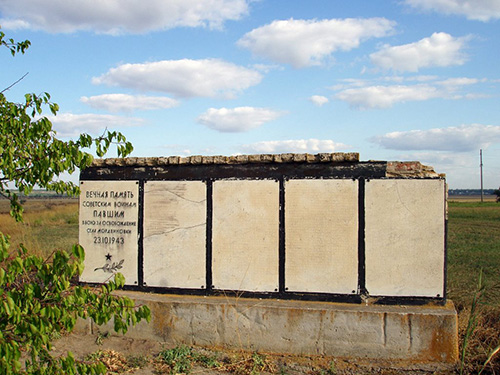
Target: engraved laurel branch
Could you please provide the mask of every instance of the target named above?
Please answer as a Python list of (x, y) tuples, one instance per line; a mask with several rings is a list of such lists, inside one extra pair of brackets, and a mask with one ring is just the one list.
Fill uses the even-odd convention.
[(118, 262), (119, 263), (114, 262), (110, 264), (111, 263), (106, 263), (104, 266), (100, 267), (94, 269), (94, 272), (98, 270), (103, 270), (103, 272), (108, 273), (114, 273), (118, 270), (122, 268), (123, 268), (123, 264), (125, 260), (126, 259), (123, 259)]

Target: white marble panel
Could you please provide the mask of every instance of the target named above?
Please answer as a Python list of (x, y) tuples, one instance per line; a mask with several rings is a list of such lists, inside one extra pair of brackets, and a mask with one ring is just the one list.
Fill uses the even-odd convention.
[(366, 286), (370, 295), (430, 297), (442, 297), (444, 288), (445, 204), (445, 180), (410, 180), (394, 179), (392, 180), (371, 180), (366, 183), (365, 205), (366, 211)]
[(206, 288), (206, 183), (199, 181), (146, 181), (144, 189), (144, 281), (147, 286), (171, 287), (180, 288)]
[(278, 276), (279, 234), (279, 182), (272, 180), (223, 180), (213, 182), (213, 255), (212, 266), (214, 288), (219, 289), (254, 291), (276, 291), (279, 284)]
[(102, 283), (108, 280), (117, 272), (122, 273), (126, 280), (126, 285), (137, 285), (138, 279), (138, 206), (139, 190), (137, 181), (81, 181), (80, 185), (81, 191), (79, 217), (79, 241), (86, 251), (85, 268), (80, 278), (80, 281)]
[(289, 291), (306, 292), (322, 292), (327, 293), (350, 294), (356, 293), (358, 282), (358, 182), (351, 180), (328, 180), (290, 180), (285, 183), (285, 233), (286, 243), (285, 284)]

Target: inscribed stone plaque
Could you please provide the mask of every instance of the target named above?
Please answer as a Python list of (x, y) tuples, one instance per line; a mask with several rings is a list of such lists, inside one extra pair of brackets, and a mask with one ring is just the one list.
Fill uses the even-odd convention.
[(286, 243), (285, 284), (289, 291), (308, 292), (318, 292), (342, 294), (356, 294), (358, 282), (358, 182), (351, 180), (288, 180), (285, 185), (285, 235)]
[(199, 181), (146, 181), (144, 189), (144, 281), (146, 285), (151, 286), (186, 288), (205, 288), (206, 280), (206, 183)]
[(224, 180), (213, 182), (213, 252), (212, 267), (214, 288), (219, 289), (257, 291), (273, 291), (278, 288), (279, 218), (279, 183), (273, 180)]
[(371, 180), (366, 183), (365, 207), (366, 211), (366, 286), (370, 295), (432, 297), (443, 297), (444, 279), (445, 215), (445, 180), (396, 180)]
[(113, 273), (120, 272), (125, 276), (126, 285), (137, 285), (138, 279), (137, 271), (138, 267), (138, 202), (139, 190), (137, 181), (81, 181), (80, 185), (81, 189), (79, 219), (79, 241), (86, 251), (85, 268), (80, 278), (82, 282), (104, 282), (113, 277)]

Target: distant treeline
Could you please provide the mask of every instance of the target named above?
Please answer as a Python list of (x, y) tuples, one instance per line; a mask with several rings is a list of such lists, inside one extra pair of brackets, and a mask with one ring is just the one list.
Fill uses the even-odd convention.
[[(28, 196), (24, 197), (23, 194), (19, 194), (25, 198), (71, 198), (66, 195), (57, 193), (53, 191), (41, 190), (33, 190)], [(452, 196), (455, 195), (462, 195), (466, 196), (468, 195), (472, 195), (476, 196), (481, 194), (481, 189), (449, 189), (448, 194)], [(494, 195), (494, 189), (484, 189), (483, 192), (484, 195)]]
[(24, 199), (28, 198), (59, 198), (75, 198), (64, 194), (59, 194), (53, 191), (41, 190), (33, 190), (30, 194), (26, 196), (22, 193), (18, 193), (18, 195)]
[[(466, 195), (476, 196), (481, 194), (481, 189), (449, 189), (448, 194), (448, 195), (453, 196), (459, 195), (463, 195), (468, 196)], [(492, 195), (495, 193), (493, 193), (495, 189), (483, 189), (483, 194), (486, 195)]]

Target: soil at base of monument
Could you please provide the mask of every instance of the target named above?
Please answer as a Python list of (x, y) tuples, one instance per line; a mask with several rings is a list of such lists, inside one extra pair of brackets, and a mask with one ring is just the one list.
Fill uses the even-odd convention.
[(305, 374), (309, 375), (376, 374), (393, 375), (397, 374), (410, 375), (419, 375), (438, 374), (447, 375), (456, 374), (456, 367), (452, 368), (435, 365), (418, 365), (407, 363), (376, 362), (365, 359), (347, 359), (319, 356), (297, 356), (250, 352), (217, 348), (189, 347), (188, 370), (183, 372), (175, 372), (173, 368), (159, 358), (160, 353), (173, 348), (156, 341), (133, 339), (121, 336), (87, 335), (76, 334), (72, 333), (64, 336), (54, 342), (53, 354), (62, 355), (70, 350), (79, 360), (90, 360), (98, 358), (107, 366), (109, 374), (133, 374), (140, 375), (163, 374), (181, 374), (185, 373), (206, 375), (223, 374), (280, 374), (294, 375)]

